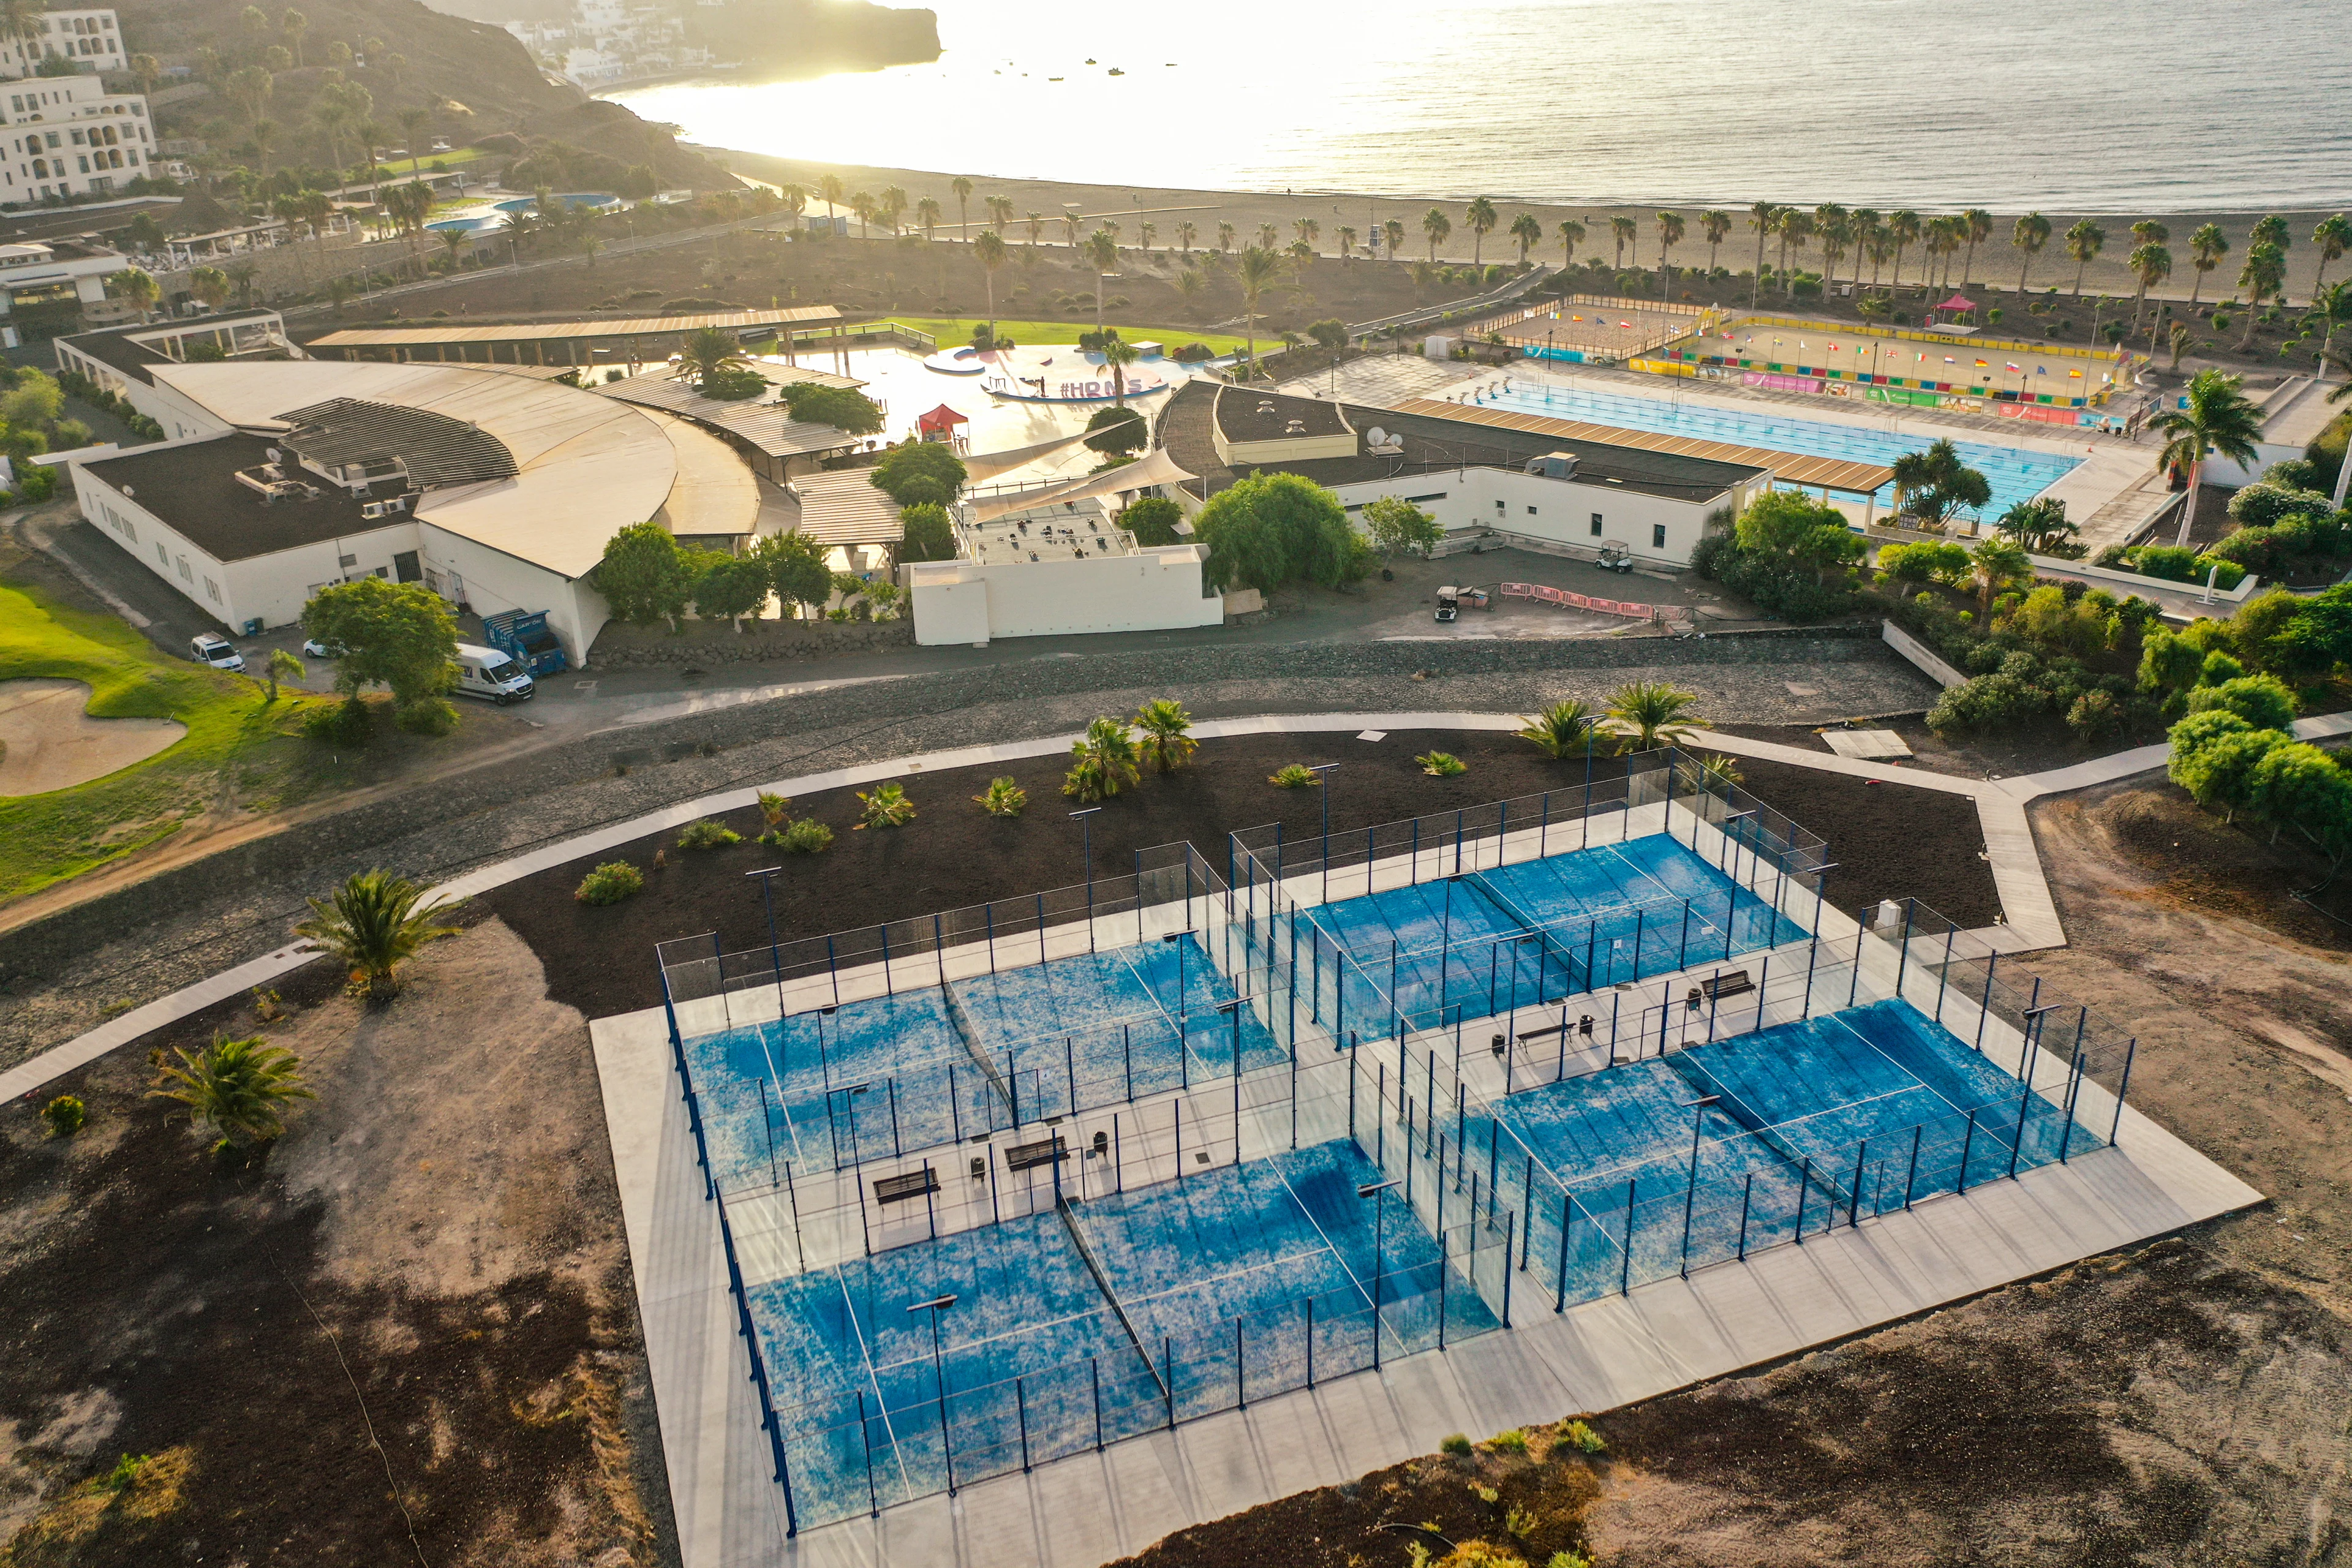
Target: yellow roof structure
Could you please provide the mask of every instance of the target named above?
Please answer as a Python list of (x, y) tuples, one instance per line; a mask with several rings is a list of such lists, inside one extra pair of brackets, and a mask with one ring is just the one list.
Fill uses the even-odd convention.
[(898, 544), (905, 535), (898, 503), (870, 482), (870, 468), (802, 474), (788, 480), (788, 487), (801, 501), (801, 518), (797, 532), (825, 545)]
[(1412, 398), (1394, 405), (1400, 412), (1615, 447), (1664, 452), (1709, 460), (1769, 468), (1779, 481), (1856, 494), (1872, 493), (1894, 481), (1890, 467), (1685, 437), (1648, 432), (1423, 398)]
[(368, 348), (638, 337), (680, 333), (710, 327), (736, 330), (756, 327), (838, 321), (840, 312), (830, 304), (801, 307), (632, 319), (590, 319), (499, 325), (466, 325), (451, 320), (413, 327), (348, 329), (326, 334), (306, 345), (311, 348)]

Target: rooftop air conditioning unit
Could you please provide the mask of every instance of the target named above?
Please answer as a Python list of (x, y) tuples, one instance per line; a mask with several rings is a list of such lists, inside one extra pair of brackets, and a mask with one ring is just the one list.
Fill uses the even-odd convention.
[(266, 458), (268, 462), (272, 465), (279, 464), (283, 460), (281, 451), (278, 447), (273, 446), (266, 448)]
[(361, 510), (363, 518), (372, 520), (383, 518), (389, 510), (384, 502), (371, 502), (362, 506)]
[(1569, 479), (1575, 477), (1578, 462), (1576, 454), (1561, 451), (1538, 457), (1528, 460), (1525, 470), (1528, 474), (1557, 479)]

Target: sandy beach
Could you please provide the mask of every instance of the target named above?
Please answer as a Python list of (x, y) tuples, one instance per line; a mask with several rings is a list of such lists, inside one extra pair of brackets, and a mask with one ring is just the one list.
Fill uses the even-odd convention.
[[(1360, 236), (1392, 217), (1406, 224), (1404, 256), (1425, 258), (1429, 248), (1420, 220), (1433, 204), (1445, 209), (1454, 231), (1437, 251), (1441, 261), (1469, 262), (1475, 251), (1460, 198), (1309, 190), (1257, 192), (1087, 184), (973, 174), (972, 221), (985, 221), (984, 197), (1001, 195), (1015, 203), (1015, 235), (1028, 212), (1045, 215), (1049, 244), (1062, 236), (1061, 216), (1074, 205), (1083, 218), (1116, 218), (1122, 226), (1122, 242), (1133, 244), (1141, 222), (1157, 224), (1160, 246), (1173, 245), (1175, 225), (1189, 220), (1199, 226), (1201, 244), (1213, 247), (1217, 223), (1232, 222), (1245, 239), (1262, 224), (1273, 223), (1288, 245), (1296, 219), (1311, 218), (1320, 224), (1318, 249), (1336, 254), (1339, 226), (1353, 226)], [(1556, 265), (1561, 258), (1557, 225), (1572, 218), (1587, 227), (1575, 258), (1614, 254), (1611, 218), (1634, 217), (1639, 232), (1625, 264), (1654, 268), (1658, 261), (1657, 209), (1496, 199), (1500, 223), (1477, 249), (1483, 261), (1515, 260), (1518, 245), (1505, 232), (1519, 212), (1534, 213), (1548, 238), (1533, 256)], [(813, 186), (827, 174), (839, 174), (852, 192), (899, 185), (915, 200), (933, 195), (948, 214), (941, 236), (953, 237), (957, 207), (950, 185), (956, 172), (816, 163), (727, 149), (710, 148), (730, 169), (753, 178)], [(2231, 297), (2249, 228), (2265, 214), (2242, 211), (2147, 214), (2168, 227), (2174, 276), (2151, 297), (2186, 300), (2196, 276), (2189, 266), (2188, 238), (2200, 225), (2217, 223), (2231, 240), (2231, 251), (2204, 280), (2201, 300)], [(2129, 297), (2138, 286), (2125, 264), (2134, 216), (2095, 217), (2107, 235), (2103, 251), (2084, 272), (2084, 292)], [(2007, 293), (2016, 289), (2021, 258), (2008, 241), (2017, 213), (1995, 213), (1994, 237), (1976, 251), (1971, 287)], [(2287, 294), (2296, 301), (2308, 300), (2321, 260), (2309, 237), (2325, 210), (2284, 211), (2294, 242), (2288, 252)], [(2064, 255), (2063, 232), (2084, 215), (2045, 211), (2053, 238), (2032, 263), (2028, 285), (2034, 290), (2074, 288), (2075, 264)], [(1742, 207), (1716, 262), (1737, 272), (1753, 268), (1757, 237)], [(1671, 258), (1678, 268), (1706, 265), (1707, 250), (1696, 205), (1681, 207), (1687, 231)], [(1904, 258), (1906, 285), (1919, 275), (1916, 247)], [(2352, 256), (2328, 268), (2334, 278), (2352, 277)], [(1819, 267), (1818, 247), (1805, 253), (1809, 268)], [(1767, 261), (1777, 260), (1778, 240), (1767, 249)], [(1850, 256), (1839, 270), (1852, 276)]]

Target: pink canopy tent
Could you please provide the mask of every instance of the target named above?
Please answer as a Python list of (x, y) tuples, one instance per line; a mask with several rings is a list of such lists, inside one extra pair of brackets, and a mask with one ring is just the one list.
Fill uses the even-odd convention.
[(1969, 300), (1956, 293), (1954, 296), (1933, 309), (1938, 312), (1964, 313), (1972, 312), (1978, 309), (1976, 302)]

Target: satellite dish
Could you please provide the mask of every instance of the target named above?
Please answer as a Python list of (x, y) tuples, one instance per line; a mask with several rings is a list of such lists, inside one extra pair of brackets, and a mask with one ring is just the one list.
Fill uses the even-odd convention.
[(1370, 445), (1376, 447), (1386, 445), (1390, 438), (1382, 427), (1375, 426), (1367, 430), (1367, 438)]

